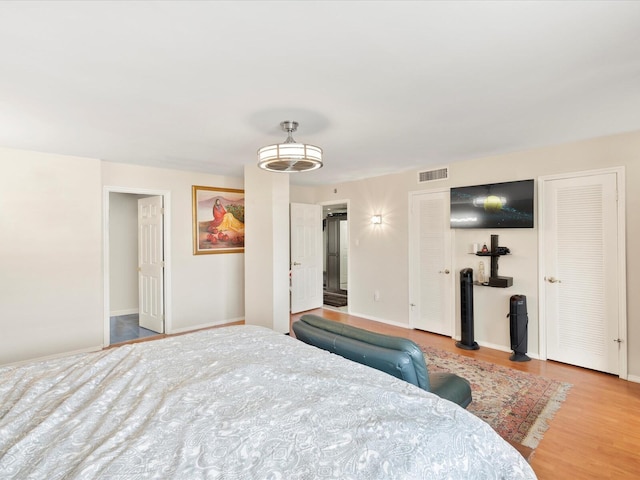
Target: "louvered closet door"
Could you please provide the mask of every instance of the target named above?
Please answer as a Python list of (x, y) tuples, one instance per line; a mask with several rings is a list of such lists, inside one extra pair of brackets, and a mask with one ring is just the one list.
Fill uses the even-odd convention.
[(414, 328), (449, 336), (453, 334), (452, 309), (452, 297), (451, 246), (449, 222), (449, 191), (413, 194), (410, 198), (410, 239), (409, 246), (410, 324)]
[(615, 172), (596, 175), (546, 181), (544, 187), (544, 215), (543, 236), (545, 285), (546, 345), (548, 358), (575, 365), (615, 374), (619, 373), (618, 336), (618, 286), (616, 178)]

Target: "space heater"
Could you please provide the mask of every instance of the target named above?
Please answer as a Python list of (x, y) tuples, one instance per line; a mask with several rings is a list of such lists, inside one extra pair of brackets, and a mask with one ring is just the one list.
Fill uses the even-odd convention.
[(473, 293), (473, 269), (469, 268), (465, 268), (460, 271), (460, 288), (461, 310), (461, 341), (455, 343), (457, 347), (468, 350), (476, 350), (480, 348), (474, 340), (474, 316)]
[(511, 349), (514, 351), (510, 358), (511, 361), (522, 362), (532, 360), (526, 355), (528, 339), (528, 319), (526, 299), (526, 295), (514, 295), (510, 297), (510, 311), (508, 315), (510, 322), (510, 333)]

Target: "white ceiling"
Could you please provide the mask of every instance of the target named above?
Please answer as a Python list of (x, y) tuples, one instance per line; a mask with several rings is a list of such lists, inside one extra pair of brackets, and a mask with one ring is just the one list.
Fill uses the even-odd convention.
[(329, 184), (415, 168), (428, 168), (466, 159), (640, 129), (640, 1), (537, 2), (267, 1), (18, 2), (0, 1), (0, 146), (90, 157), (111, 161), (242, 176), (244, 164), (255, 164), (258, 147), (286, 139), (278, 124), (285, 119), (300, 122), (295, 140), (318, 145), (325, 150), (325, 166), (316, 172), (293, 174), (293, 184)]

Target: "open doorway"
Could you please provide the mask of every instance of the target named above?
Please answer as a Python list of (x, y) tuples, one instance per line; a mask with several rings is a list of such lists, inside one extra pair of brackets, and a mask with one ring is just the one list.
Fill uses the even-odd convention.
[(348, 312), (348, 257), (349, 251), (348, 230), (348, 203), (337, 203), (339, 204), (323, 205), (323, 306)]
[[(121, 189), (105, 187), (105, 240), (105, 318), (104, 341), (105, 346), (161, 334), (167, 331), (165, 311), (166, 287), (165, 279), (166, 255), (167, 248), (165, 240), (166, 222), (163, 205), (167, 201), (165, 193), (152, 191)], [(150, 221), (149, 212), (155, 210), (156, 219)]]

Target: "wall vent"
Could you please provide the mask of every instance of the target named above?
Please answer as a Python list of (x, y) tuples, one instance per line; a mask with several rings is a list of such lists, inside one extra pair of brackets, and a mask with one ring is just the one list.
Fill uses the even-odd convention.
[(418, 172), (418, 183), (424, 183), (433, 181), (444, 180), (448, 179), (448, 167), (444, 167), (437, 169), (431, 170)]

